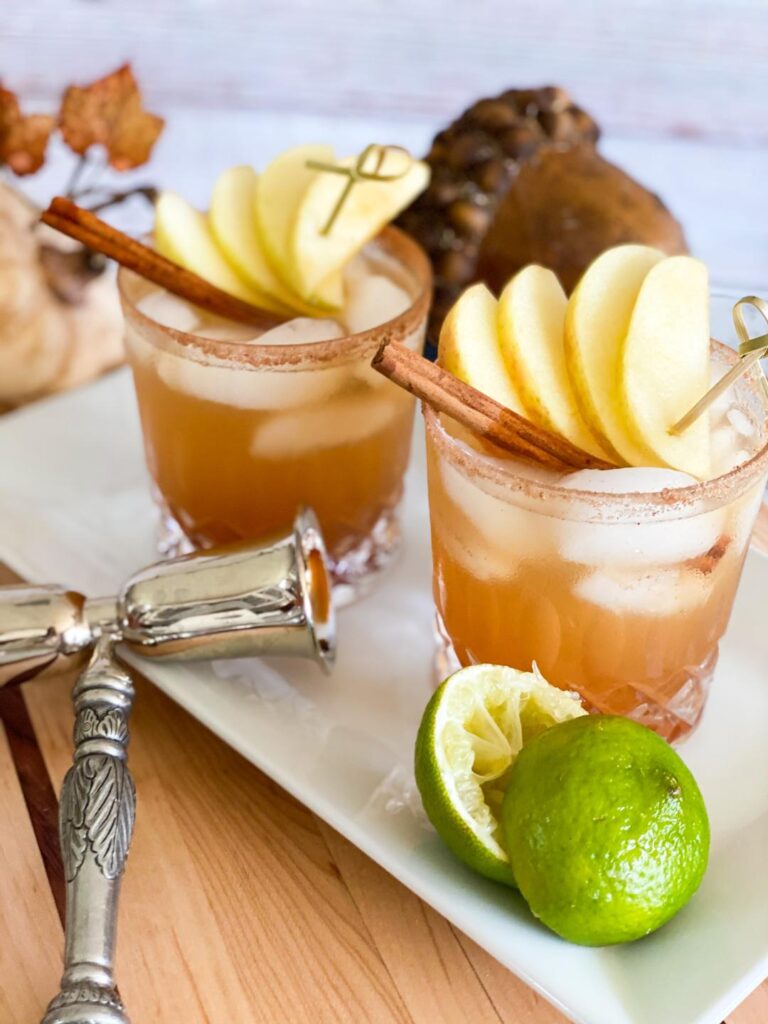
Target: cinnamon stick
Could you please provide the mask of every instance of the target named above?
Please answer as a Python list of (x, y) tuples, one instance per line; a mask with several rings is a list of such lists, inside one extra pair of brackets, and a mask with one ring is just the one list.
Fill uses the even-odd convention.
[(372, 361), (373, 368), (438, 411), (446, 414), (479, 436), (520, 457), (560, 471), (614, 468), (612, 464), (592, 455), (560, 436), (532, 423), (418, 354), (395, 342), (385, 342), (378, 350)]
[(155, 250), (111, 226), (91, 212), (78, 206), (69, 199), (57, 196), (41, 216), (41, 220), (53, 228), (75, 239), (91, 249), (103, 253), (131, 271), (211, 313), (266, 330), (285, 322), (285, 318), (262, 309), (224, 291), (203, 278), (159, 254)]

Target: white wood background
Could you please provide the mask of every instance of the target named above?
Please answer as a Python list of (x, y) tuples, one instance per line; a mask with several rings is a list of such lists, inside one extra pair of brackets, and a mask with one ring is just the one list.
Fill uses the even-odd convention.
[(100, 72), (108, 55), (133, 58), (149, 88), (160, 101), (344, 114), (449, 115), (471, 96), (522, 83), (551, 79), (566, 83), (613, 129), (768, 141), (765, 98), (768, 93), (768, 5), (762, 0), (414, 0), (71, 0), (2, 0), (2, 73), (24, 89), (44, 96), (59, 81)]
[[(564, 84), (604, 125), (604, 152), (661, 194), (683, 222), (692, 248), (709, 263), (715, 282), (746, 290), (768, 290), (768, 0), (281, 0), (0, 0), (0, 78), (41, 106), (71, 81), (86, 81), (126, 59), (133, 60), (151, 108), (166, 116), (169, 124), (152, 165), (136, 176), (176, 188), (203, 205), (218, 169), (237, 161), (262, 163), (281, 148), (296, 141), (327, 140), (350, 152), (370, 141), (397, 141), (423, 152), (436, 129), (475, 98), (510, 85)], [(30, 186), (40, 199), (62, 187), (68, 158), (66, 153)]]

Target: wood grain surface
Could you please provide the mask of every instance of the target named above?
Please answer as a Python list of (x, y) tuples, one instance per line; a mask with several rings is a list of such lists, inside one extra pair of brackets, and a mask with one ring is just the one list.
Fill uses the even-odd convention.
[[(391, 1024), (565, 1024), (561, 1014), (393, 878), (141, 677), (135, 677), (137, 688), (130, 757), (139, 797), (137, 825), (122, 894), (117, 976), (134, 1024), (241, 1024), (371, 1022)], [(38, 1019), (58, 983), (62, 938), (56, 904), (4, 730), (0, 727), (0, 916), (14, 941), (0, 943), (0, 1020), (5, 1024), (29, 1024)], [(64, 674), (26, 682), (21, 688), (44, 766), (57, 792), (71, 756), (71, 676)], [(728, 1018), (727, 1024), (764, 1024), (768, 1016), (768, 982)], [(768, 515), (764, 511), (755, 539), (768, 548)], [(0, 566), (0, 584), (14, 576)]]

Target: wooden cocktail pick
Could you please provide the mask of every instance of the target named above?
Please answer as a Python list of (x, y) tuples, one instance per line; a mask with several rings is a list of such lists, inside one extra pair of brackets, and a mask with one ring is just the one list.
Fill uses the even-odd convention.
[[(670, 428), (670, 434), (680, 434), (693, 424), (696, 420), (752, 366), (768, 354), (768, 333), (763, 333), (751, 339), (744, 318), (744, 307), (750, 306), (758, 310), (768, 326), (768, 302), (756, 296), (747, 296), (742, 298), (734, 305), (733, 312), (734, 325), (740, 342), (738, 349), (740, 358), (734, 365), (687, 413)], [(768, 399), (768, 383), (761, 373), (763, 388)]]
[[(324, 236), (329, 235), (349, 195), (356, 184), (365, 181), (385, 182), (398, 180), (407, 174), (414, 162), (413, 157), (404, 147), (393, 145), (384, 145), (372, 143), (365, 148), (352, 165), (337, 164), (311, 160), (305, 165), (310, 169), (340, 175), (348, 179), (320, 234)], [(404, 167), (396, 172), (383, 172), (382, 168), (389, 152), (400, 153), (404, 158)]]

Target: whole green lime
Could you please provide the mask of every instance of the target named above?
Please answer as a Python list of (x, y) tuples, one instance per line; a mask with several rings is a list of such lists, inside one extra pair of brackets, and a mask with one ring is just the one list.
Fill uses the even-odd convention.
[(628, 719), (609, 716), (588, 716), (556, 724), (523, 747), (511, 769), (501, 815), (505, 844), (518, 886), (535, 916), (560, 936), (575, 943), (594, 946), (633, 941), (659, 928), (685, 905), (699, 885), (706, 869), (710, 836), (706, 807), (694, 777), (674, 750), (654, 732)]

